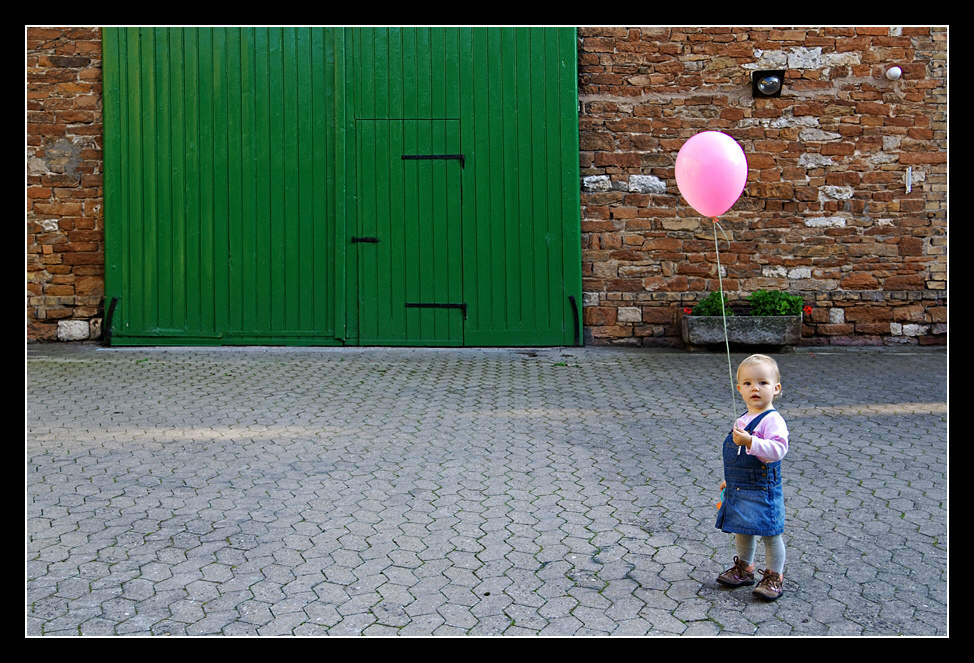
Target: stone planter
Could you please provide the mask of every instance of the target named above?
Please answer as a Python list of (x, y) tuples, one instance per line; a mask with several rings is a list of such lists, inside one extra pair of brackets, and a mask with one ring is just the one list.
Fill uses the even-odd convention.
[[(795, 316), (727, 316), (727, 335), (731, 347), (748, 348), (767, 348), (786, 349), (801, 343), (802, 315)], [(683, 315), (682, 320), (682, 337), (688, 351), (716, 346), (723, 346), (725, 342), (723, 319), (719, 316), (699, 316)]]

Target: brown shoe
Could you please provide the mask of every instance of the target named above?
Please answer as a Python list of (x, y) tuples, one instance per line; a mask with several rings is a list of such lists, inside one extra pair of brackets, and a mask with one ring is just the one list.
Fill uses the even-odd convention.
[(718, 576), (717, 581), (722, 584), (734, 587), (745, 585), (751, 585), (755, 583), (754, 573), (747, 570), (747, 565), (736, 556), (734, 558), (734, 566), (725, 571)]
[(783, 577), (781, 574), (767, 570), (760, 571), (762, 578), (753, 591), (754, 594), (770, 600), (774, 600), (780, 597), (783, 591)]

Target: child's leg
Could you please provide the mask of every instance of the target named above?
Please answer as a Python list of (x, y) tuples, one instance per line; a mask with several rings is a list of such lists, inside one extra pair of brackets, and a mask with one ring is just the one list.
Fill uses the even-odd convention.
[(765, 547), (767, 569), (782, 575), (786, 559), (786, 553), (782, 535), (768, 536), (762, 537)]
[(755, 551), (756, 537), (748, 535), (735, 534), (735, 545), (738, 553), (734, 558), (734, 565), (727, 569), (717, 577), (717, 582), (732, 587), (738, 587), (742, 585), (751, 585), (755, 584), (753, 559)]
[(735, 541), (737, 556), (740, 560), (746, 564), (749, 570), (753, 570), (753, 565), (756, 549), (756, 536), (737, 533), (735, 536)]

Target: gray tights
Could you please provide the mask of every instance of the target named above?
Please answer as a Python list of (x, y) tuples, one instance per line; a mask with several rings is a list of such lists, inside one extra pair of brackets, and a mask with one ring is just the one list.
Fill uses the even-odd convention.
[[(766, 562), (766, 568), (783, 575), (786, 556), (782, 535), (766, 536), (761, 537), (764, 542)], [(737, 533), (735, 537), (736, 550), (738, 558), (749, 565), (754, 562), (756, 547), (757, 536)]]

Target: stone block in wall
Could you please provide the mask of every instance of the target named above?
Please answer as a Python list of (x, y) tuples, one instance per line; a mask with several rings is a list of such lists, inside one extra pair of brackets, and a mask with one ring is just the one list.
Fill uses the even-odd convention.
[(585, 326), (611, 326), (616, 324), (617, 309), (614, 307), (607, 307), (591, 306), (583, 309), (583, 317)]
[(930, 325), (913, 323), (903, 324), (894, 322), (890, 324), (890, 331), (893, 336), (917, 337), (927, 335), (930, 333)]
[(62, 320), (58, 322), (57, 331), (57, 339), (61, 341), (73, 341), (88, 340), (90, 337), (90, 325), (88, 320)]
[(855, 331), (857, 335), (878, 336), (886, 336), (890, 334), (890, 323), (886, 322), (885, 323), (878, 322), (874, 323), (855, 323)]
[(617, 321), (621, 323), (640, 323), (643, 321), (642, 316), (642, 309), (637, 307), (619, 307), (617, 314)]
[(850, 324), (821, 324), (823, 325), (818, 325), (816, 331), (820, 334), (826, 336), (848, 336), (854, 333), (856, 329), (854, 325)]
[(657, 177), (649, 175), (632, 175), (629, 179), (629, 191), (632, 192), (648, 194), (665, 194), (667, 191), (666, 183)]
[(682, 310), (677, 307), (666, 305), (668, 306), (653, 306), (647, 307), (642, 310), (642, 318), (643, 322), (654, 325), (675, 325), (677, 321), (677, 311)]
[(844, 290), (878, 290), (881, 286), (878, 280), (871, 274), (863, 272), (856, 272), (841, 280), (840, 287)]
[(30, 321), (27, 331), (27, 343), (56, 341), (57, 337), (58, 325), (47, 323), (41, 320)]
[(920, 323), (927, 322), (926, 311), (923, 305), (917, 302), (901, 306), (896, 306), (892, 311), (892, 319), (897, 322), (904, 323)]
[(631, 326), (604, 326), (602, 327), (590, 327), (593, 339), (612, 340), (627, 338), (633, 335)]
[(878, 323), (888, 324), (891, 319), (893, 314), (891, 308), (887, 306), (851, 306), (845, 309), (831, 309), (831, 311), (839, 310), (844, 312), (842, 321), (855, 323), (858, 328), (861, 324)]

